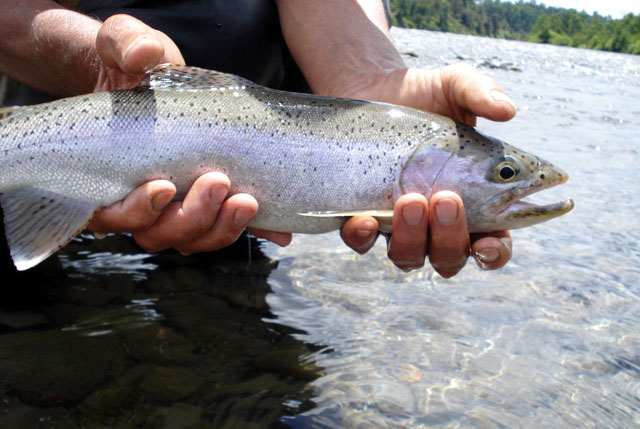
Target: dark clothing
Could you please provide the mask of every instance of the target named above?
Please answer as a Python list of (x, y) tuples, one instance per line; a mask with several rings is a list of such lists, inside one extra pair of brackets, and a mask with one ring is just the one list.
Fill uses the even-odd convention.
[[(201, 0), (175, 1), (141, 0), (80, 0), (77, 7), (78, 11), (103, 20), (115, 14), (124, 13), (134, 16), (153, 28), (161, 31), (168, 35), (177, 45), (184, 57), (186, 64), (240, 75), (262, 85), (277, 88), (282, 88), (291, 84), (290, 80), (299, 78), (300, 73), (290, 55), (283, 39), (276, 6), (272, 0)], [(285, 89), (296, 89), (289, 86)]]
[[(308, 93), (309, 88), (289, 52), (282, 35), (277, 9), (274, 2), (270, 0), (187, 0), (183, 1), (143, 0), (79, 0), (75, 7), (77, 11), (102, 20), (116, 14), (128, 14), (165, 33), (175, 42), (184, 57), (185, 64), (236, 74), (268, 87)], [(16, 97), (6, 101), (6, 105), (25, 105), (50, 101), (57, 98), (21, 84)]]

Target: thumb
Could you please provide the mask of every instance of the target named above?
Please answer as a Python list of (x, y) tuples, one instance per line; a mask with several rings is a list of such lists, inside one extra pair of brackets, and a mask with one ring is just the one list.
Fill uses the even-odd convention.
[(143, 74), (149, 69), (162, 62), (168, 62), (184, 64), (184, 60), (179, 50), (173, 41), (162, 32), (155, 30), (134, 17), (120, 14), (109, 17), (103, 24), (96, 37), (96, 48), (101, 59), (105, 66), (119, 70), (130, 76), (138, 76)]
[(443, 88), (451, 103), (467, 112), (461, 116), (473, 117), (479, 116), (496, 121), (508, 121), (515, 116), (517, 109), (515, 105), (495, 80), (483, 74), (467, 64), (461, 63), (445, 67), (440, 70), (440, 76)]

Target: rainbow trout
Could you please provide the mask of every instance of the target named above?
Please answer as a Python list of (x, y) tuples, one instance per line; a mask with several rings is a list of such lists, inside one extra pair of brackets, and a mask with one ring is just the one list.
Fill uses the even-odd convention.
[(473, 129), (438, 115), (389, 104), (284, 92), (263, 87), (237, 76), (185, 66), (162, 65), (153, 70), (139, 87), (129, 90), (88, 94), (19, 109), (0, 121), (0, 193), (6, 236), (15, 266), (21, 271), (32, 267), (65, 245), (84, 228), (96, 210), (125, 198), (136, 186), (155, 179), (170, 179), (178, 189), (177, 199), (182, 198), (196, 178), (206, 172), (216, 171), (229, 175), (232, 194), (247, 192), (259, 201), (259, 212), (249, 226), (283, 232), (322, 233), (339, 228), (349, 216), (366, 212), (388, 222), (395, 200), (404, 193), (418, 192), (427, 196), (444, 189), (457, 192), (464, 201), (471, 233), (526, 227), (566, 213), (574, 206), (571, 200), (539, 207), (520, 201), (524, 196), (566, 181), (567, 175), (547, 162), (496, 139), (481, 135)]

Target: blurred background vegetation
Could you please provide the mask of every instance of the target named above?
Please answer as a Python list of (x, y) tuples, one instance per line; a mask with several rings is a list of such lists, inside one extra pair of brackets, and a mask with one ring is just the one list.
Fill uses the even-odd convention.
[(620, 20), (602, 16), (596, 12), (592, 15), (572, 9), (565, 9), (545, 6), (534, 1), (512, 3), (493, 0), (390, 0), (393, 24), (399, 27), (424, 29), (527, 41), (635, 54), (640, 54), (640, 15), (629, 14)]

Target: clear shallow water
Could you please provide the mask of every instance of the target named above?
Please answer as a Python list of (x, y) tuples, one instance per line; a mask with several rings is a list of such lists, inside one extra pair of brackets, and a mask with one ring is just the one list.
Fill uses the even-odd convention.
[(256, 248), (247, 262), (247, 242), (240, 242), (232, 253), (183, 257), (169, 253), (153, 257), (142, 253), (124, 237), (77, 241), (35, 273), (39, 286), (10, 292), (0, 300), (0, 427), (67, 427), (107, 425), (121, 427), (453, 427), (628, 427), (640, 424), (640, 226), (640, 187), (635, 170), (640, 161), (640, 57), (437, 33), (393, 29), (399, 49), (419, 55), (406, 61), (426, 68), (466, 59), (498, 80), (520, 108), (516, 119), (502, 125), (481, 120), (478, 128), (549, 160), (569, 172), (569, 183), (532, 198), (547, 202), (573, 197), (577, 207), (569, 215), (529, 229), (514, 231), (514, 259), (498, 272), (483, 272), (471, 263), (456, 277), (447, 281), (428, 269), (404, 274), (387, 261), (382, 241), (366, 256), (357, 256), (343, 245), (336, 234), (295, 237), (293, 245), (283, 250), (267, 243), (262, 258)]
[[(396, 29), (393, 33), (400, 51), (412, 51), (419, 56), (406, 62), (425, 67), (452, 63), (463, 57), (499, 81), (520, 108), (516, 119), (502, 125), (481, 120), (478, 128), (550, 160), (570, 173), (569, 183), (536, 196), (532, 200), (551, 202), (572, 196), (577, 206), (569, 215), (529, 229), (514, 231), (514, 257), (507, 267), (497, 272), (484, 273), (471, 263), (456, 277), (447, 281), (427, 269), (404, 275), (384, 260), (384, 243), (379, 243), (372, 255), (359, 257), (340, 247), (337, 236), (297, 238), (290, 248), (272, 251), (282, 262), (271, 278), (275, 294), (268, 301), (280, 320), (309, 332), (303, 339), (328, 344), (335, 352), (319, 355), (317, 361), (328, 373), (314, 382), (318, 406), (302, 415), (311, 421), (329, 425), (492, 427), (627, 427), (640, 424), (640, 219), (640, 185), (635, 174), (640, 156), (640, 57), (428, 32)], [(308, 299), (304, 312), (287, 311), (293, 303)], [(521, 72), (491, 68), (482, 63), (519, 68)]]

